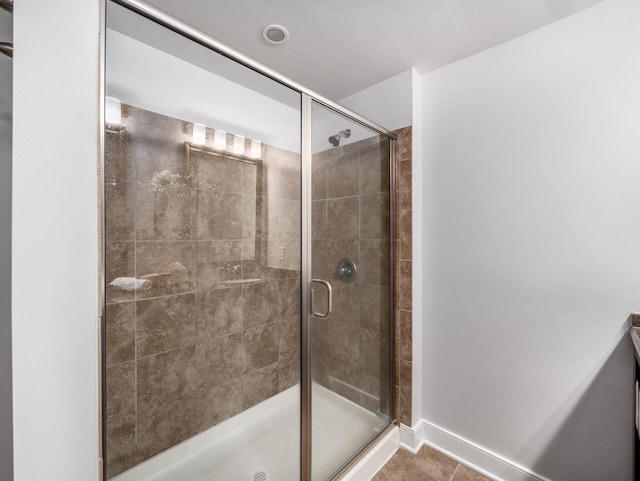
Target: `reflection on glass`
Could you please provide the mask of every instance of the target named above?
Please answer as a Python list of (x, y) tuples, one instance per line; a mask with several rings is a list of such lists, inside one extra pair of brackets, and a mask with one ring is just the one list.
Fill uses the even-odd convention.
[[(319, 481), (328, 479), (355, 455), (389, 422), (390, 392), (389, 314), (390, 292), (390, 221), (389, 217), (390, 187), (390, 149), (389, 140), (315, 104), (313, 112), (312, 201), (313, 223), (312, 277), (328, 281), (333, 288), (333, 311), (327, 319), (312, 318), (312, 480)], [(325, 311), (327, 289), (314, 287), (314, 308)], [(344, 271), (345, 266), (355, 266), (356, 276)]]
[[(300, 94), (264, 78), (119, 7), (109, 4), (107, 39), (107, 94), (121, 100), (121, 124), (107, 123), (105, 141), (106, 351), (105, 469), (107, 479), (170, 481), (181, 479), (215, 479), (246, 481), (253, 472), (266, 472), (274, 479), (299, 480), (300, 229)], [(237, 148), (232, 152), (216, 148), (220, 143)], [(254, 138), (261, 138), (260, 152), (251, 146)]]

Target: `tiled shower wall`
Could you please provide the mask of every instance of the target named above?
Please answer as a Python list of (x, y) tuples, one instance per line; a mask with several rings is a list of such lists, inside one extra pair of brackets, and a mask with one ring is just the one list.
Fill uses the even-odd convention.
[[(389, 234), (389, 141), (385, 138), (374, 137), (369, 139), (334, 148), (313, 154), (313, 275), (327, 280), (332, 284), (334, 293), (334, 312), (328, 319), (314, 318), (312, 327), (313, 337), (313, 375), (315, 381), (372, 411), (388, 412), (390, 386), (388, 381), (389, 365), (389, 259), (390, 255)], [(345, 283), (337, 276), (337, 264), (343, 258), (351, 258), (359, 268), (354, 283)], [(324, 299), (319, 299), (317, 309), (323, 309)]]
[(396, 152), (396, 208), (395, 212), (396, 224), (395, 248), (396, 270), (396, 291), (395, 295), (396, 309), (396, 331), (395, 335), (396, 355), (396, 378), (395, 393), (399, 419), (402, 424), (411, 426), (412, 372), (412, 128), (410, 126), (393, 132), (398, 136)]
[[(193, 150), (186, 156), (185, 141), (192, 139), (190, 123), (123, 105), (123, 126), (107, 130), (105, 141), (106, 278), (107, 288), (106, 326), (107, 474), (112, 476), (296, 384), (299, 376), (300, 261), (299, 154), (264, 145), (262, 159), (257, 166)], [(127, 290), (108, 285), (117, 277), (129, 277), (152, 282), (149, 290)]]

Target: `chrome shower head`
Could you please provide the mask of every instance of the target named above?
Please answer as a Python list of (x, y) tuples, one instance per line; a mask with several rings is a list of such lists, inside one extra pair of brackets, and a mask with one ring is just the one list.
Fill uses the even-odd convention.
[(337, 147), (340, 143), (340, 139), (343, 137), (345, 138), (349, 138), (351, 134), (351, 130), (350, 129), (346, 129), (341, 131), (337, 134), (329, 137), (328, 139), (330, 143), (333, 147)]
[(13, 12), (13, 0), (0, 0), (0, 8), (1, 8), (11, 13)]

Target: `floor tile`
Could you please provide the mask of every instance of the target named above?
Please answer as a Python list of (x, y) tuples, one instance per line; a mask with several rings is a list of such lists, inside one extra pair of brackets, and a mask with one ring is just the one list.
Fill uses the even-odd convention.
[(479, 474), (467, 467), (462, 465), (459, 465), (450, 481), (491, 481), (490, 479), (484, 476)]
[(458, 464), (456, 461), (428, 446), (423, 446), (416, 456), (405, 450), (401, 450), (396, 454), (412, 463), (422, 471), (438, 481), (449, 481), (455, 470)]
[(389, 461), (376, 475), (371, 481), (437, 481), (426, 474), (411, 463), (402, 458), (395, 454)]
[(436, 450), (424, 445), (416, 455), (402, 449), (398, 450), (382, 469), (373, 477), (371, 481), (492, 481), (488, 478), (479, 474)]

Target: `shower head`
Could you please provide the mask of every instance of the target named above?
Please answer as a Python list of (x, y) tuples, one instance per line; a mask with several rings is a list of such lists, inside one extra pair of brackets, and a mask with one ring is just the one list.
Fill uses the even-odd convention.
[(351, 130), (349, 129), (344, 129), (346, 130), (341, 130), (338, 134), (331, 136), (328, 139), (330, 143), (333, 147), (337, 147), (340, 143), (340, 139), (343, 137), (345, 138), (349, 138), (351, 134)]
[(13, 12), (13, 0), (0, 0), (0, 8), (1, 8), (11, 13)]
[(13, 44), (9, 42), (0, 42), (0, 52), (8, 57), (13, 57)]

